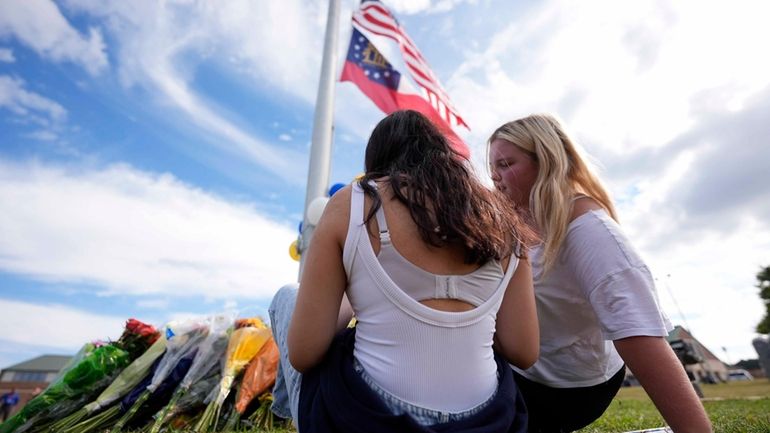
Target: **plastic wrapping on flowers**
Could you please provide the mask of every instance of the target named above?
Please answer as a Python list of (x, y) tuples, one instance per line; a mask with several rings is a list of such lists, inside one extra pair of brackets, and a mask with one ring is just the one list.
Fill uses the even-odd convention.
[(44, 392), (24, 406), (16, 415), (0, 426), (0, 433), (20, 433), (26, 431), (34, 425), (49, 420), (65, 416), (78, 408), (100, 391), (105, 386), (110, 383), (116, 372), (130, 363), (129, 353), (113, 345), (105, 345), (94, 349), (89, 353), (63, 376), (59, 382), (47, 388)]
[(184, 395), (179, 398), (174, 407), (164, 414), (160, 412), (156, 415), (156, 422), (160, 421), (161, 425), (169, 423), (179, 429), (181, 423), (174, 423), (174, 419), (178, 419), (184, 414), (193, 414), (196, 410), (200, 410), (205, 407), (207, 397), (212, 394), (219, 383), (221, 378), (221, 369), (218, 365), (214, 365), (206, 375), (191, 386)]
[(103, 408), (104, 408), (121, 398), (145, 378), (150, 371), (153, 364), (165, 351), (166, 343), (165, 337), (160, 337), (140, 356), (136, 359), (117, 376), (112, 382), (96, 399), (70, 415), (55, 422), (50, 428), (51, 431), (62, 432), (78, 424), (86, 418)]
[(166, 413), (173, 411), (177, 402), (190, 388), (193, 384), (201, 379), (215, 365), (221, 360), (227, 346), (230, 332), (235, 319), (234, 313), (215, 315), (208, 319), (209, 325), (209, 330), (208, 334), (205, 338), (198, 346), (198, 351), (192, 365), (176, 390), (168, 403), (161, 411), (158, 415), (154, 424), (150, 430), (150, 433), (158, 433), (165, 419)]
[(236, 377), (256, 355), (265, 343), (271, 338), (272, 334), (262, 321), (255, 318), (258, 322), (251, 323), (247, 326), (234, 330), (228, 344), (226, 359), (222, 373), (222, 377), (214, 400), (209, 403), (195, 429), (199, 433), (207, 432), (216, 429), (216, 423), (220, 416), (221, 407), (231, 390)]
[[(185, 370), (185, 375), (192, 363), (192, 357), (196, 353), (198, 346), (209, 333), (209, 322), (204, 319), (191, 319), (182, 321), (172, 321), (166, 325), (164, 334), (167, 340), (165, 353), (159, 362), (148, 385), (140, 393), (114, 426), (112, 431), (120, 431), (136, 414), (145, 402), (158, 389), (177, 366), (182, 359), (188, 359), (189, 363)], [(177, 385), (181, 380), (183, 376), (178, 378)], [(137, 391), (133, 389), (132, 394)]]
[(265, 344), (249, 365), (244, 373), (243, 377), (236, 400), (236, 410), (241, 414), (243, 414), (252, 400), (266, 391), (275, 383), (279, 358), (279, 350), (272, 336)]
[(278, 348), (274, 340), (271, 336), (262, 347), (246, 368), (242, 376), (236, 397), (234, 406), (228, 418), (225, 430), (235, 430), (241, 418), (254, 400), (266, 392), (275, 383), (279, 358), (279, 353)]

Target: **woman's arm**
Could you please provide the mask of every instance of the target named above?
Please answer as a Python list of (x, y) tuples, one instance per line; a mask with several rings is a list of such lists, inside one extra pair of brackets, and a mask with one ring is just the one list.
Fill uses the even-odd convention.
[(531, 268), (527, 259), (521, 259), (509, 283), (503, 298), (497, 317), (495, 339), (495, 348), (512, 364), (519, 368), (526, 369), (535, 363), (539, 354), (539, 327), (536, 310)]
[(689, 380), (683, 367), (666, 340), (662, 337), (636, 336), (613, 341), (616, 349), (652, 400), (658, 410), (674, 432), (711, 432), (712, 428), (704, 409)]
[(338, 329), (338, 323), (347, 323), (350, 319), (351, 310), (347, 301), (343, 297), (346, 286), (346, 276), (342, 259), (342, 252), (349, 219), (350, 187), (346, 187), (338, 192), (330, 199), (318, 224), (314, 231), (311, 244), (306, 252), (305, 260), (295, 307), (288, 333), (288, 345), (289, 359), (293, 367), (300, 372), (306, 371), (321, 361)]

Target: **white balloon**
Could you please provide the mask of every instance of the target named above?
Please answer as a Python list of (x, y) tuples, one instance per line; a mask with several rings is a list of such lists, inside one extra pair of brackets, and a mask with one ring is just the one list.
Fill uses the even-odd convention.
[(312, 200), (309, 205), (307, 211), (307, 217), (308, 223), (313, 225), (317, 225), (320, 219), (324, 209), (329, 199), (328, 197), (322, 197), (318, 197)]

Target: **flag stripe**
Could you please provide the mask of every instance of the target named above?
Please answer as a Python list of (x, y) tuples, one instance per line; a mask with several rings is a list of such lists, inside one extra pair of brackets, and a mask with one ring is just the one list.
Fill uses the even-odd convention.
[(388, 18), (376, 17), (369, 13), (362, 13), (361, 16), (366, 23), (361, 23), (367, 26), (367, 30), (381, 32), (380, 34), (390, 38), (398, 43), (407, 61), (407, 65), (413, 68), (418, 68), (420, 73), (427, 80), (432, 83), (431, 87), (438, 88), (440, 94), (446, 96), (437, 79), (428, 66), (422, 55), (413, 43), (392, 18)]
[(445, 113), (442, 117), (450, 124), (468, 127), (452, 104), (446, 92), (441, 86), (438, 80), (428, 66), (424, 58), (414, 43), (404, 31), (387, 8), (381, 3), (377, 1), (364, 1), (359, 10), (354, 13), (353, 20), (361, 29), (393, 40), (398, 44), (404, 58), (408, 71), (416, 83), (430, 94), (434, 95), (441, 103), (436, 102), (431, 104), (438, 113)]
[[(405, 55), (405, 63), (410, 74), (417, 84), (424, 88), (428, 92), (437, 96), (441, 94), (445, 95), (445, 92), (440, 87), (436, 87), (438, 83), (427, 76), (426, 72), (410, 61), (411, 56)], [(354, 15), (354, 21), (362, 30), (398, 41), (398, 37), (387, 31), (383, 31), (381, 27), (376, 27), (367, 22), (363, 22)], [(467, 125), (457, 113), (455, 109), (449, 104), (448, 96), (440, 97), (446, 106), (451, 107), (450, 110), (454, 112), (456, 121), (454, 124), (467, 127)]]
[(360, 68), (347, 60), (344, 65), (340, 81), (351, 81), (371, 100), (385, 113), (391, 113), (398, 110), (410, 109), (418, 111), (430, 119), (447, 139), (455, 150), (465, 158), (469, 158), (470, 154), (468, 147), (464, 142), (438, 114), (425, 99), (415, 94), (408, 94), (398, 92), (371, 80)]

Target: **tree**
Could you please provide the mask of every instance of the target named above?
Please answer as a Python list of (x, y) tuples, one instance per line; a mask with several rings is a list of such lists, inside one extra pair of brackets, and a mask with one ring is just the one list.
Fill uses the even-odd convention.
[(761, 334), (770, 334), (770, 266), (766, 266), (758, 272), (756, 276), (757, 280), (757, 286), (760, 290), (759, 296), (763, 301), (765, 305), (766, 311), (765, 315), (756, 328), (756, 331)]

